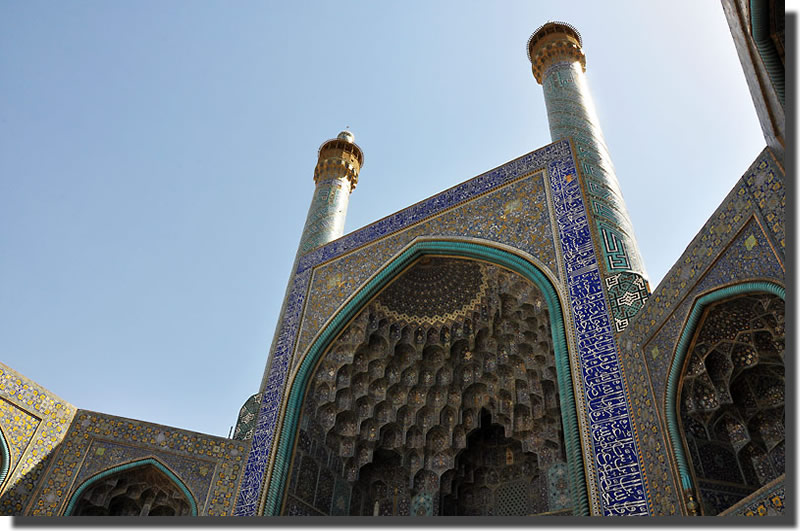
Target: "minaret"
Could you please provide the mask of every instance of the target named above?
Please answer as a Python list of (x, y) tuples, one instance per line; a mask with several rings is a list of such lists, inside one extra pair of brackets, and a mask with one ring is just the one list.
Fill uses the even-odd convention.
[(528, 42), (528, 54), (535, 79), (543, 87), (552, 141), (571, 138), (582, 177), (581, 184), (599, 253), (600, 268), (609, 297), (617, 334), (628, 326), (629, 319), (638, 313), (649, 294), (646, 273), (639, 253), (631, 223), (597, 116), (585, 76), (586, 58), (583, 52), (581, 36), (575, 28), (563, 22), (548, 22), (533, 33)]
[[(336, 138), (328, 140), (322, 144), (318, 151), (318, 159), (314, 172), (315, 190), (309, 209), (292, 270), (292, 274), (279, 315), (285, 316), (294, 276), (300, 257), (312, 250), (336, 239), (343, 235), (346, 215), (350, 193), (355, 189), (361, 167), (364, 159), (362, 150), (354, 141), (354, 136), (348, 129), (339, 133)], [(270, 356), (261, 382), (260, 393), (266, 388), (275, 350), (277, 348), (279, 333), (282, 328), (284, 316), (280, 318), (270, 351)], [(258, 394), (250, 399), (255, 400)]]
[(627, 395), (620, 357), (626, 355), (618, 344), (617, 337), (641, 309), (649, 294), (631, 225), (585, 78), (585, 58), (580, 34), (571, 25), (560, 22), (550, 22), (536, 30), (527, 43), (534, 77), (543, 87), (552, 140), (565, 150), (564, 140), (569, 139), (575, 163), (566, 162), (564, 171), (553, 171), (549, 177), (559, 233), (556, 241), (562, 252), (566, 298), (572, 322), (568, 335), (575, 338), (579, 385), (575, 387), (587, 455), (591, 456), (586, 476), (592, 514), (615, 515), (649, 515), (649, 487), (640, 462), (637, 436), (633, 424), (633, 407)]
[(266, 366), (258, 392), (247, 399), (240, 411), (234, 435), (234, 439), (253, 440), (247, 463), (250, 473), (240, 487), (236, 502), (235, 515), (256, 515), (262, 500), (264, 475), (266, 471), (265, 460), (274, 442), (272, 436), (278, 423), (278, 413), (287, 373), (292, 366), (290, 347), (292, 341), (286, 338), (294, 335), (293, 323), (299, 314), (296, 301), (297, 287), (309, 278), (308, 274), (297, 274), (298, 263), (303, 255), (338, 238), (343, 235), (347, 208), (350, 194), (356, 185), (363, 160), (363, 153), (355, 143), (353, 134), (346, 130), (321, 145), (314, 173), (315, 191), (307, 216), (276, 327)]
[(319, 149), (317, 164), (314, 171), (315, 191), (308, 213), (298, 250), (298, 257), (343, 235), (347, 208), (350, 194), (356, 186), (360, 169), (363, 163), (363, 153), (355, 143), (353, 134), (347, 130), (341, 132), (336, 138), (324, 142)]

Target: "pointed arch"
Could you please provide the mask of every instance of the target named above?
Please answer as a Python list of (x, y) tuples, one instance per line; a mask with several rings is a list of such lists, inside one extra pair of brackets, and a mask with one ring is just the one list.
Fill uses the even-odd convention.
[(65, 517), (71, 515), (75, 509), (78, 502), (85, 491), (98, 481), (104, 478), (117, 473), (145, 466), (152, 466), (162, 473), (178, 487), (184, 495), (189, 503), (191, 516), (198, 516), (197, 502), (191, 492), (182, 480), (167, 467), (155, 458), (146, 458), (124, 464), (115, 466), (98, 473), (85, 480), (76, 490), (70, 498), (69, 502), (64, 512)]
[(551, 333), (555, 355), (562, 417), (571, 488), (577, 514), (588, 515), (589, 509), (582, 449), (579, 436), (577, 412), (574, 394), (562, 303), (553, 284), (537, 265), (528, 259), (510, 251), (470, 241), (416, 240), (369, 281), (344, 304), (323, 330), (319, 333), (296, 370), (291, 383), (275, 450), (275, 457), (268, 485), (262, 515), (279, 515), (286, 488), (293, 443), (298, 426), (304, 396), (315, 367), (332, 342), (347, 325), (366, 305), (369, 301), (416, 260), (426, 255), (435, 255), (480, 260), (506, 268), (518, 274), (538, 287), (544, 296), (551, 320)]
[(680, 386), (682, 373), (686, 364), (690, 345), (698, 329), (706, 309), (712, 304), (734, 296), (758, 293), (768, 293), (779, 297), (785, 301), (785, 288), (775, 283), (767, 281), (752, 281), (721, 288), (706, 294), (698, 298), (693, 305), (679, 339), (668, 376), (665, 403), (668, 436), (680, 477), (683, 490), (696, 490), (690, 470), (690, 465), (683, 447), (680, 423), (678, 417), (678, 391)]

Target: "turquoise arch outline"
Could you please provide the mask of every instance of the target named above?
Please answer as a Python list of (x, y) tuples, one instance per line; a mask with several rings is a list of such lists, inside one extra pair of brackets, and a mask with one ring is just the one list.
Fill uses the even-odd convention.
[(77, 502), (84, 491), (96, 481), (112, 474), (146, 465), (153, 465), (167, 476), (174, 483), (178, 486), (190, 502), (191, 516), (198, 516), (197, 504), (192, 494), (181, 479), (159, 461), (154, 458), (146, 458), (128, 463), (112, 467), (94, 475), (83, 482), (71, 497), (64, 514), (66, 516), (71, 515)]
[(0, 488), (2, 487), (5, 480), (10, 469), (10, 463), (11, 459), (10, 450), (3, 432), (0, 428)]
[(576, 515), (589, 515), (588, 498), (582, 451), (579, 437), (578, 422), (562, 308), (557, 292), (550, 281), (537, 266), (525, 259), (508, 251), (471, 242), (425, 240), (413, 243), (387, 266), (361, 288), (350, 301), (346, 303), (317, 337), (300, 365), (292, 382), (276, 449), (274, 464), (267, 489), (263, 515), (278, 515), (283, 499), (291, 454), (305, 391), (315, 366), (332, 341), (367, 303), (376, 294), (415, 260), (425, 255), (434, 254), (483, 260), (508, 268), (534, 283), (544, 295), (551, 320), (551, 330), (556, 360), (556, 366), (570, 482), (570, 488)]
[(785, 288), (775, 283), (766, 281), (751, 281), (717, 289), (698, 298), (693, 305), (677, 344), (676, 351), (667, 381), (667, 387), (665, 400), (668, 434), (679, 473), (683, 490), (690, 490), (694, 488), (688, 460), (685, 454), (680, 434), (680, 427), (677, 416), (677, 393), (681, 374), (686, 361), (689, 345), (696, 332), (700, 320), (706, 308), (713, 303), (738, 295), (753, 293), (770, 293), (780, 297), (785, 300)]

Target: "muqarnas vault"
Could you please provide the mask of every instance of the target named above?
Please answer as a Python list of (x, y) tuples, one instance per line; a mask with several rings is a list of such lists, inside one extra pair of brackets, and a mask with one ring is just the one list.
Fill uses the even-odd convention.
[(549, 22), (532, 34), (527, 49), (535, 80), (542, 86), (553, 143), (344, 236), (344, 217), (365, 157), (349, 130), (322, 144), (314, 174), (315, 188), (261, 387), (242, 407), (233, 438), (216, 437), (75, 408), (9, 368), (0, 365), (0, 510), (7, 515), (441, 515), (496, 516), (519, 515), (783, 515), (785, 510), (784, 233), (783, 15), (767, 2), (724, 1), (724, 6), (767, 143), (656, 289), (651, 292), (627, 211), (586, 83), (586, 60), (580, 33), (567, 23)]

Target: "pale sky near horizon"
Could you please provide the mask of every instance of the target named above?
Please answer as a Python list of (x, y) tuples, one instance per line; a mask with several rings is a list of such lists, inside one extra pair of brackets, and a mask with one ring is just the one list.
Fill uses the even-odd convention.
[(349, 2), (77, 1), (0, 3), (0, 360), (78, 407), (223, 436), (227, 435), (244, 400), (258, 389), (313, 188), (313, 170), (319, 145), (349, 125), (366, 159), (349, 206), (347, 233), (551, 142), (541, 88), (533, 79), (524, 47), (530, 34), (547, 20), (565, 20), (583, 35), (588, 80), (653, 289), (765, 145), (720, 2), (475, 2)]

